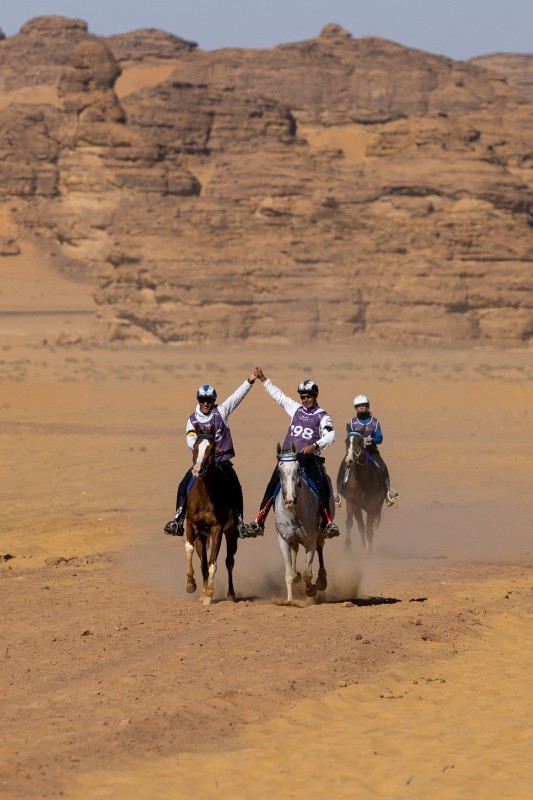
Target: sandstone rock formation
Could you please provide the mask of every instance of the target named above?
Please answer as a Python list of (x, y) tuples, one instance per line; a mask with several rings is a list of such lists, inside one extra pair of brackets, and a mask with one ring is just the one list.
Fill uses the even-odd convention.
[(528, 100), (533, 101), (533, 55), (529, 54), (507, 53), (498, 53), (475, 58), (470, 60), (471, 63), (500, 75), (504, 77), (510, 85), (514, 87)]
[[(503, 76), (470, 63), (460, 63), (373, 38), (356, 39), (337, 25), (328, 25), (315, 40), (280, 46), (269, 51), (232, 50), (204, 53), (192, 43), (159, 31), (138, 31), (103, 40), (90, 35), (81, 21), (40, 18), (0, 44), (0, 63), (10, 63), (14, 43), (34, 54), (33, 30), (41, 30), (50, 65), (42, 70), (47, 80), (56, 80), (59, 106), (12, 104), (0, 109), (0, 204), (16, 196), (17, 247), (32, 236), (60, 269), (95, 282), (102, 339), (149, 342), (217, 341), (249, 337), (272, 341), (371, 339), (400, 342), (520, 343), (533, 334), (531, 203), (533, 104)], [(142, 88), (142, 65), (170, 64), (173, 74), (153, 86), (153, 72)], [(134, 70), (139, 88), (118, 98), (115, 85), (121, 70)], [(70, 61), (57, 73), (61, 58), (50, 43), (59, 38)], [(31, 55), (28, 77), (18, 76), (17, 86), (37, 80)]]

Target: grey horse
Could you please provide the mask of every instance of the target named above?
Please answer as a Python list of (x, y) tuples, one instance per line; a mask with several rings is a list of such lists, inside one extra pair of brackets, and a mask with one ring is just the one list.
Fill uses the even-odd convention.
[[(306, 586), (306, 595), (313, 598), (318, 591), (326, 590), (327, 584), (327, 575), (323, 560), (324, 532), (320, 529), (321, 517), (318, 498), (301, 475), (296, 449), (293, 444), (291, 452), (283, 453), (279, 443), (277, 449), (278, 466), (281, 488), (275, 500), (275, 521), (278, 537), (278, 544), (284, 560), (287, 591), (287, 603), (291, 604), (293, 600), (292, 586), (301, 580), (302, 574), (296, 570), (297, 553), (300, 545), (305, 549), (305, 564), (303, 575)], [(312, 580), (312, 563), (316, 552), (318, 553), (319, 569), (315, 585)]]

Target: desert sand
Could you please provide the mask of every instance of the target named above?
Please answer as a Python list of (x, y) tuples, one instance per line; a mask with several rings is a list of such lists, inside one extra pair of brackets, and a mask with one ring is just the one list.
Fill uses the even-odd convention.
[[(304, 341), (282, 349), (264, 342), (244, 347), (118, 347), (57, 346), (57, 340), (73, 341), (91, 325), (95, 309), (84, 286), (47, 271), (34, 260), (3, 259), (3, 291), (0, 297), (0, 419), (3, 493), (1, 549), (3, 731), (0, 776), (3, 798), (298, 797), (302, 792), (344, 798), (522, 798), (531, 784), (531, 505), (532, 364), (530, 350), (307, 347)], [(176, 483), (190, 463), (182, 432), (199, 384), (211, 381), (224, 399), (258, 365), (290, 395), (302, 377), (312, 375), (321, 387), (320, 399), (335, 421), (339, 437), (325, 458), (333, 476), (343, 455), (343, 431), (355, 392), (367, 392), (384, 428), (383, 452), (402, 500), (384, 513), (372, 558), (364, 555), (357, 540), (346, 550), (342, 507), (336, 516), (343, 535), (326, 544), (329, 584), (323, 604), (301, 598), (294, 607), (284, 607), (283, 569), (271, 518), (264, 539), (241, 541), (234, 570), (238, 603), (227, 602), (223, 559), (216, 576), (216, 602), (207, 608), (186, 591), (183, 541), (163, 535), (162, 527), (173, 511)], [(289, 419), (257, 384), (230, 419), (248, 519), (254, 515)]]

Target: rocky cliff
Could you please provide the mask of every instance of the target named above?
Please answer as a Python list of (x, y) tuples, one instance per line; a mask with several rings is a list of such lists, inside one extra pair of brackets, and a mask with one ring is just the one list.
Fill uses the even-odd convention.
[[(140, 31), (104, 39), (90, 35), (83, 21), (44, 17), (31, 21), (15, 36), (0, 41), (4, 103), (0, 103), (0, 204), (18, 225), (18, 249), (31, 239), (62, 270), (94, 282), (100, 321), (99, 337), (114, 340), (185, 342), (254, 337), (287, 343), (291, 338), (500, 343), (524, 343), (533, 333), (531, 266), (533, 258), (531, 201), (533, 104), (522, 87), (491, 66), (454, 61), (374, 38), (354, 39), (338, 25), (328, 25), (317, 38), (264, 51), (241, 50), (202, 52), (195, 44), (160, 31)], [(53, 93), (53, 102), (28, 102), (28, 91), (38, 85)]]

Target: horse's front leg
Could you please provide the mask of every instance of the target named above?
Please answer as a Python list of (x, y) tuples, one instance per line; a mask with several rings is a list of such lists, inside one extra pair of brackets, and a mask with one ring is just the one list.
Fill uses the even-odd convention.
[(307, 546), (306, 548), (305, 567), (303, 573), (303, 578), (306, 584), (306, 595), (310, 597), (315, 597), (317, 590), (317, 586), (312, 583), (312, 564), (315, 552), (315, 546)]
[(295, 569), (293, 565), (293, 552), (294, 554), (294, 564), (296, 560), (296, 554), (294, 550), (291, 553), (291, 545), (278, 533), (278, 544), (284, 561), (285, 571), (285, 579), (287, 591), (287, 603), (292, 605), (293, 599), (292, 585), (296, 576)]
[(324, 540), (323, 539), (319, 542), (317, 542), (317, 548), (316, 548), (319, 561), (319, 569), (316, 584), (316, 588), (320, 591), (324, 591), (327, 587), (327, 574), (324, 561), (323, 554)]
[(362, 511), (360, 507), (354, 505), (354, 514), (358, 527), (361, 539), (362, 546), (365, 551), (367, 550), (366, 531)]
[(368, 553), (372, 553), (373, 549), (373, 538), (374, 530), (376, 515), (372, 512), (368, 512), (366, 522), (366, 549)]
[(222, 539), (222, 525), (218, 524), (212, 527), (211, 534), (211, 544), (208, 568), (202, 595), (203, 605), (210, 605), (214, 592), (214, 579), (217, 568), (217, 561)]
[(297, 571), (296, 565), (297, 561), (297, 556), (299, 547), (298, 542), (291, 542), (291, 561), (293, 578), (292, 583), (294, 584), (300, 582), (302, 577), (301, 573)]
[(197, 586), (194, 578), (193, 557), (195, 546), (195, 539), (197, 534), (195, 529), (187, 517), (185, 528), (185, 534), (186, 538), (185, 545), (185, 549), (187, 558), (186, 589), (187, 593), (192, 593), (196, 591)]
[(351, 533), (353, 525), (354, 513), (354, 506), (350, 501), (346, 500), (346, 532), (345, 549), (351, 549)]

